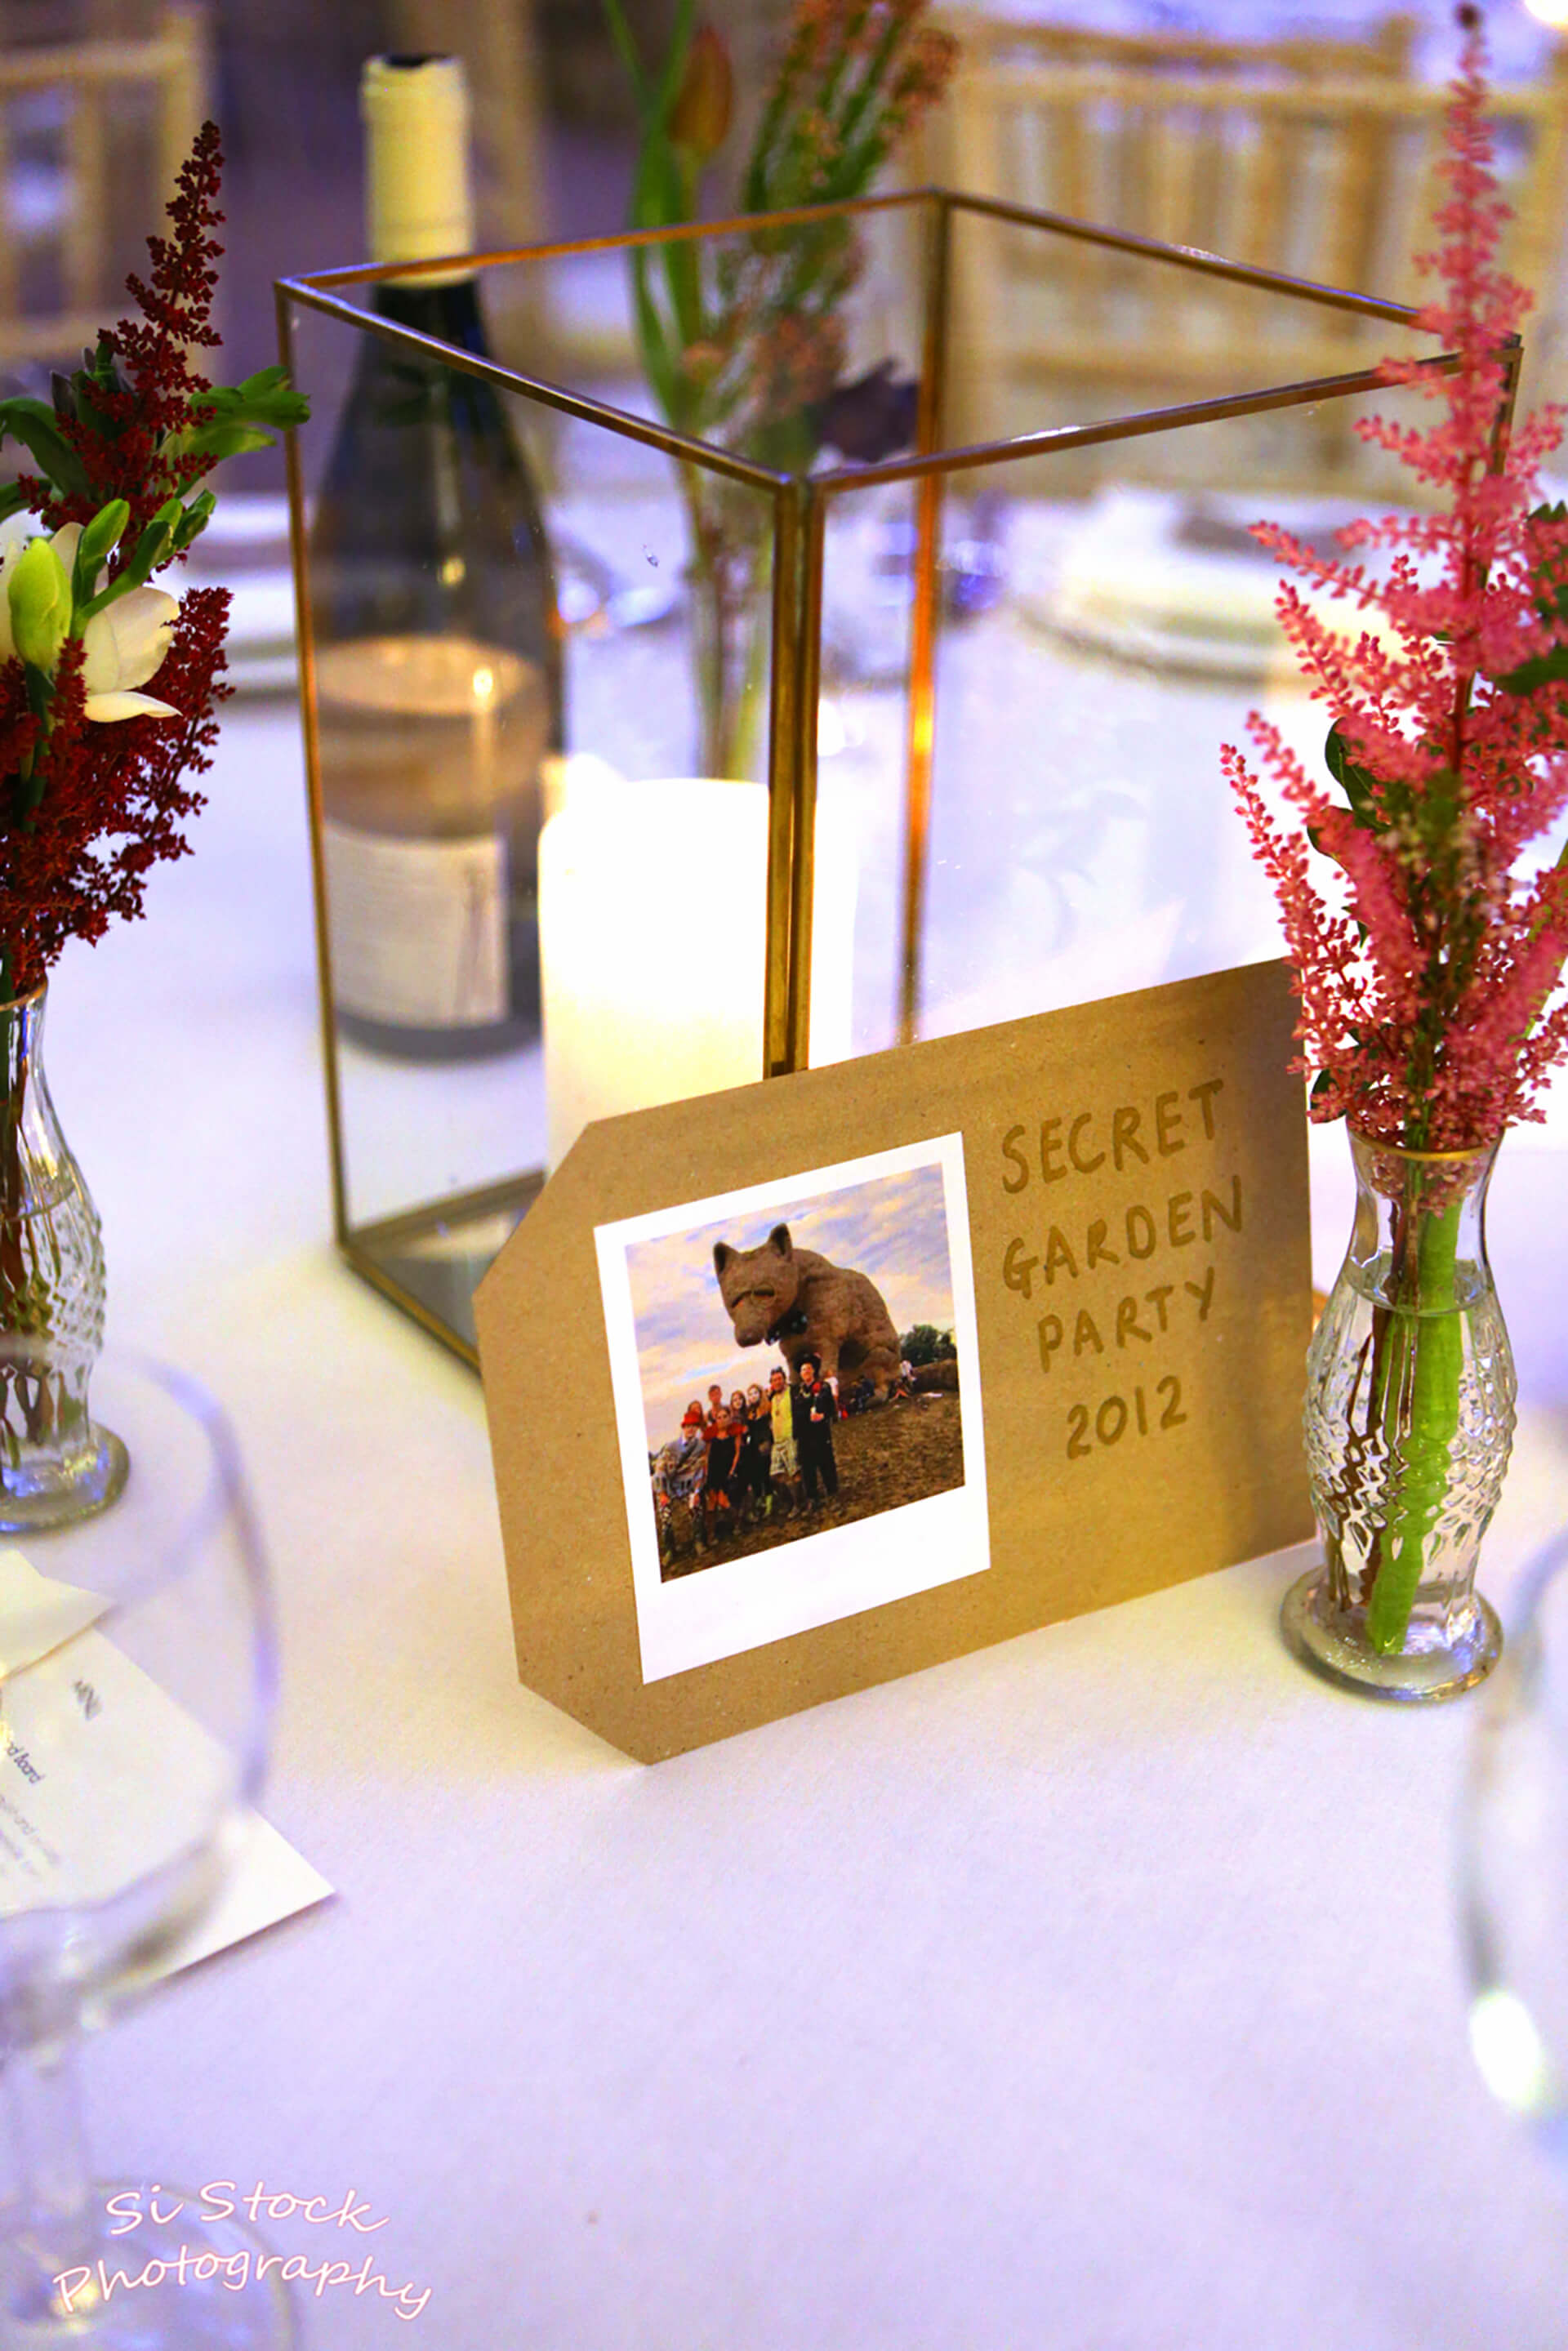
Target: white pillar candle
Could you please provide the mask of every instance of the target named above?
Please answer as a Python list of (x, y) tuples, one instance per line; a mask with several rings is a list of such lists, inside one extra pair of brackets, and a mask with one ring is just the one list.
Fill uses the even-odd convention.
[[(556, 1167), (589, 1121), (754, 1081), (760, 1077), (766, 938), (768, 793), (761, 785), (706, 779), (605, 780), (570, 784), (541, 832), (539, 853), (539, 914), (549, 1169)], [(812, 1063), (846, 1058), (850, 1050), (857, 864), (850, 823), (818, 805), (811, 1014)]]

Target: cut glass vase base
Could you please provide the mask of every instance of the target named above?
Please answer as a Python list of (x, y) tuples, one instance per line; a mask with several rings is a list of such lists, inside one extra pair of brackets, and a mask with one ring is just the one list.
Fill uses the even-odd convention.
[(68, 1526), (109, 1508), (123, 1491), (130, 1471), (130, 1458), (123, 1442), (110, 1431), (94, 1424), (91, 1449), (68, 1471), (52, 1464), (31, 1472), (26, 1465), (0, 1471), (0, 1535), (45, 1532)]
[(1445, 1622), (1413, 1623), (1411, 1635), (1402, 1652), (1386, 1656), (1375, 1651), (1365, 1638), (1363, 1610), (1343, 1610), (1333, 1604), (1327, 1567), (1320, 1562), (1291, 1585), (1281, 1605), (1281, 1623), (1285, 1643), (1302, 1662), (1325, 1679), (1364, 1697), (1403, 1703), (1433, 1703), (1457, 1698), (1486, 1678), (1500, 1655), (1503, 1638), (1497, 1615), (1488, 1602), (1475, 1593)]
[[(0, 2342), (7, 2351), (298, 2351), (299, 2337), (278, 2253), (240, 2220), (204, 2220), (198, 2197), (165, 2187), (157, 2195), (171, 2209), (171, 2220), (161, 2225), (147, 2210), (146, 2182), (99, 2182), (90, 2190), (94, 2221), (70, 2255), (48, 2249), (12, 2204), (0, 2207)], [(110, 2199), (119, 2195), (120, 2211), (142, 2211), (140, 2223), (117, 2234), (109, 2219)], [(324, 2255), (309, 2255), (312, 2272)]]

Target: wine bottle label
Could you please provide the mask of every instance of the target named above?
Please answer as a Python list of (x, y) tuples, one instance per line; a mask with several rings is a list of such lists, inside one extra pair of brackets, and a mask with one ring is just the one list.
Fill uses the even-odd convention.
[(434, 1029), (488, 1026), (509, 1017), (507, 945), (508, 869), (506, 841), (497, 832), (455, 839), (408, 839), (371, 832), (327, 820), (322, 833), (329, 918), (334, 999), (340, 1011), (390, 1026)]

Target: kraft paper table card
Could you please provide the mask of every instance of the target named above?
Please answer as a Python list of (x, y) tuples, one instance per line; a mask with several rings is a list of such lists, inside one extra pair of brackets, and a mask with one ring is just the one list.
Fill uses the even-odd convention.
[(1304, 1099), (1290, 1062), (1295, 1009), (1283, 964), (1268, 962), (608, 1120), (586, 1130), (497, 1260), (477, 1295), (478, 1332), (521, 1678), (632, 1756), (653, 1761), (1032, 1628), (1291, 1544), (1312, 1532), (1298, 1424), (1311, 1307)]

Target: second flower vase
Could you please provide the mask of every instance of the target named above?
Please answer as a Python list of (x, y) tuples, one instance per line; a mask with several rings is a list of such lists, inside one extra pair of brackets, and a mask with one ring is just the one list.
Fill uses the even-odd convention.
[(98, 1215), (78, 1165), (59, 1128), (44, 1072), (42, 1052), (46, 990), (0, 1005), (0, 1534), (37, 1532), (62, 1526), (109, 1506), (123, 1489), (130, 1464), (121, 1440), (91, 1422), (88, 1384), (102, 1344), (105, 1291), (104, 1263)]
[(1501, 1649), (1497, 1616), (1474, 1588), (1479, 1548), (1500, 1497), (1511, 1444), (1516, 1391), (1513, 1362), (1486, 1253), (1483, 1212), (1498, 1144), (1468, 1153), (1409, 1153), (1352, 1133), (1358, 1196), (1351, 1243), (1309, 1351), (1304, 1424), (1309, 1479), (1325, 1559), (1291, 1589), (1281, 1614), (1286, 1639), (1301, 1657), (1332, 1680), (1368, 1695), (1397, 1700), (1441, 1700), (1472, 1687), (1490, 1671)]

